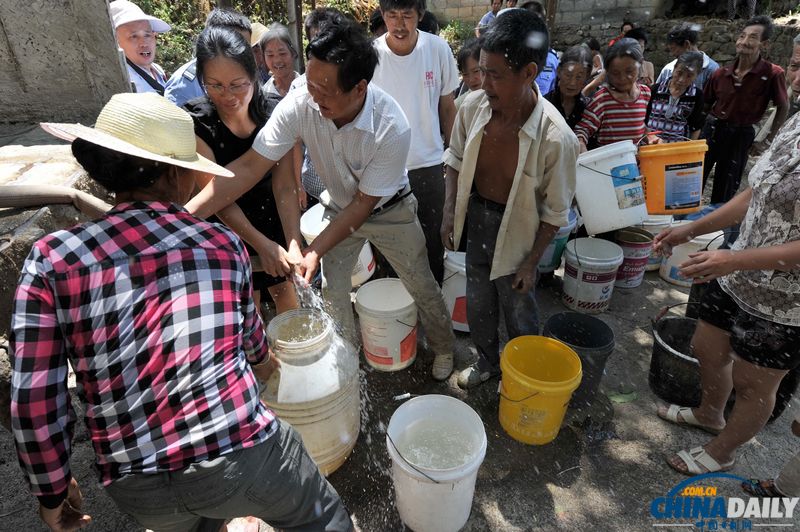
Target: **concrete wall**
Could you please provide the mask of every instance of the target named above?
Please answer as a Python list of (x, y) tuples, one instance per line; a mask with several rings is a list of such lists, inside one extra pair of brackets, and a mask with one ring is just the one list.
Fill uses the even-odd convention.
[(108, 0), (1, 0), (0, 6), (0, 123), (52, 121), (81, 121), (92, 124), (103, 104), (115, 93), (127, 91), (126, 75), (118, 54), (108, 12)]

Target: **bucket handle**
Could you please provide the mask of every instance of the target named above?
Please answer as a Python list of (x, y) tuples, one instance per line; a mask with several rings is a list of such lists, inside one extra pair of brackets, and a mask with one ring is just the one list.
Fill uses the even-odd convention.
[(436, 484), (441, 484), (441, 482), (433, 478), (418, 468), (412, 463), (403, 456), (400, 452), (387, 430), (386, 434), (387, 438), (391, 444), (398, 456), (409, 466), (432, 482)]
[(405, 326), (411, 328), (409, 329), (414, 329), (415, 325), (411, 325), (404, 322), (398, 319), (395, 320), (395, 321)]
[(541, 393), (541, 392), (537, 391), (526, 397), (522, 399), (516, 400), (510, 398), (503, 393), (503, 385), (501, 380), (499, 389), (498, 390), (498, 394), (504, 399), (510, 402), (515, 403), (519, 403), (524, 402), (532, 398)]
[(627, 177), (615, 176), (609, 173), (603, 172), (594, 168), (593, 168), (581, 163), (578, 163), (578, 166), (582, 167), (604, 176), (623, 180), (627, 180), (632, 182), (641, 180), (642, 176)]
[(660, 309), (659, 311), (651, 321), (652, 326), (655, 326), (657, 322), (661, 320), (671, 309), (678, 306), (699, 304), (699, 301), (685, 301), (687, 302), (678, 303), (666, 306)]

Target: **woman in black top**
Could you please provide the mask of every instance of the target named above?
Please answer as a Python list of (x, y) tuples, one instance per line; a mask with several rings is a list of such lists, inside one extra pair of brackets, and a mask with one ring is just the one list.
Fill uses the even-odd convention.
[(580, 45), (567, 49), (562, 56), (558, 67), (555, 88), (544, 97), (553, 104), (566, 120), (570, 128), (574, 130), (575, 125), (580, 121), (588, 98), (584, 97), (581, 93), (588, 81), (592, 70), (592, 58), (591, 51), (586, 46)]
[[(205, 97), (190, 100), (185, 107), (194, 119), (198, 153), (221, 165), (226, 165), (238, 158), (251, 148), (257, 134), (265, 124), (278, 100), (268, 98), (257, 81), (257, 67), (249, 45), (238, 32), (222, 28), (210, 28), (203, 31), (198, 40), (196, 50), (198, 78), (206, 93)], [(258, 257), (264, 270), (253, 274), (256, 302), (260, 304), (260, 292), (267, 291), (275, 303), (278, 313), (298, 306), (293, 284), (285, 278), (280, 265), (286, 253), (286, 242), (272, 188), (272, 175), (268, 172), (261, 181), (237, 200), (232, 209), (227, 209), (222, 221), (237, 233), (248, 245), (248, 253)], [(198, 176), (198, 184), (200, 188), (207, 184), (211, 176)]]
[(645, 123), (651, 135), (655, 135), (664, 143), (698, 139), (704, 123), (704, 105), (703, 92), (694, 85), (694, 81), (702, 70), (703, 56), (701, 52), (690, 51), (681, 55), (677, 60), (672, 76), (652, 86), (650, 99), (646, 113)]

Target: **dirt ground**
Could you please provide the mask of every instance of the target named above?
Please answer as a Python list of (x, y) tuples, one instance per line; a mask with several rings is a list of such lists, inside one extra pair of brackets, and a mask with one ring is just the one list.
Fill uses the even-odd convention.
[[(610, 310), (598, 316), (616, 332), (616, 348), (609, 359), (600, 395), (587, 422), (580, 424), (567, 420), (556, 440), (545, 446), (528, 446), (512, 440), (500, 427), (497, 416), (498, 400), (496, 379), (467, 394), (456, 387), (455, 376), (445, 383), (436, 383), (429, 378), (430, 356), (422, 347), (415, 365), (396, 373), (364, 372), (362, 428), (360, 438), (349, 460), (329, 478), (347, 505), (359, 530), (372, 531), (405, 530), (394, 507), (390, 465), (383, 431), (398, 404), (392, 397), (405, 392), (416, 394), (438, 393), (454, 396), (467, 402), (483, 419), (489, 446), (478, 476), (471, 516), (464, 530), (649, 530), (656, 522), (650, 515), (650, 502), (685, 478), (666, 466), (665, 453), (702, 444), (709, 437), (703, 432), (676, 427), (658, 419), (653, 413), (658, 400), (648, 388), (648, 372), (652, 347), (650, 320), (662, 306), (687, 300), (687, 290), (665, 283), (655, 272), (648, 273), (641, 288), (614, 291)], [(0, 530), (42, 530), (35, 504), (19, 471), (10, 433), (0, 430)], [(799, 447), (789, 428), (799, 405), (793, 404), (787, 412), (741, 449), (733, 473), (743, 477), (775, 475), (783, 464)], [(72, 464), (85, 496), (85, 508), (95, 519), (89, 530), (141, 531), (134, 521), (119, 512), (97, 483), (92, 469), (93, 455), (85, 430), (81, 426), (76, 435)], [(542, 324), (551, 314), (563, 311), (558, 288), (541, 290), (539, 296)], [(464, 367), (474, 356), (467, 334), (458, 334), (457, 367)], [(724, 483), (725, 495), (740, 495), (736, 482)], [(671, 312), (683, 313), (680, 306)]]

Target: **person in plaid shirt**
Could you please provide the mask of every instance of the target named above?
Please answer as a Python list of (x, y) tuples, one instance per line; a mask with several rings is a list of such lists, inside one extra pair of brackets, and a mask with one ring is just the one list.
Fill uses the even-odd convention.
[(101, 218), (45, 236), (35, 244), (22, 269), (12, 321), (12, 425), (20, 463), (40, 504), (40, 515), (52, 530), (71, 530), (87, 524), (91, 518), (81, 512), (81, 494), (70, 468), (71, 436), (75, 419), (67, 387), (68, 361), (74, 370), (103, 485), (117, 504), (143, 526), (155, 530), (219, 530), (227, 518), (253, 514), (280, 528), (315, 530), (351, 530), (352, 523), (334, 488), (322, 477), (292, 428), (278, 421), (259, 399), (257, 377), (266, 380), (279, 363), (269, 355), (262, 323), (253, 303), (250, 264), (246, 249), (237, 236), (222, 225), (206, 223), (181, 208), (195, 186), (193, 170), (225, 175), (230, 173), (196, 154), (193, 124), (189, 115), (156, 94), (118, 94), (102, 109), (95, 129), (73, 124), (42, 124), (47, 131), (73, 142), (72, 152), (90, 176), (116, 194), (116, 206)]

